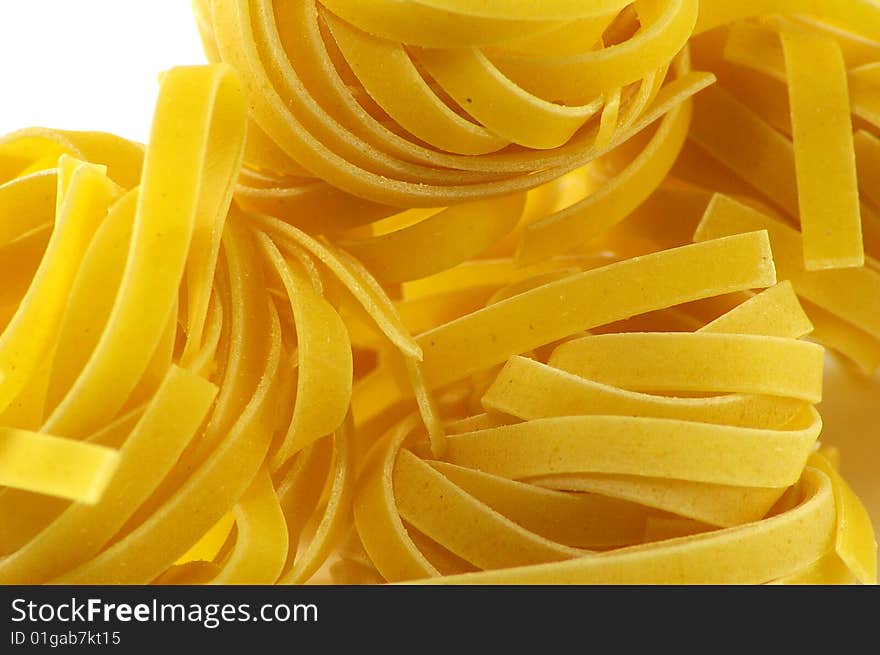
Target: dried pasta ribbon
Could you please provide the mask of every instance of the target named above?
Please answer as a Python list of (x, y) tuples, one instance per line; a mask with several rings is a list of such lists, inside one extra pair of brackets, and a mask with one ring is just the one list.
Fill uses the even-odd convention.
[[(511, 232), (520, 221), (526, 198), (524, 194), (514, 194), (508, 197), (495, 200), (469, 202), (447, 208), (411, 226), (362, 240), (341, 240), (339, 244), (370, 269), (382, 281), (388, 283), (402, 282), (422, 278), (444, 271), (481, 253)], [(424, 255), (430, 251), (430, 258)]]
[(875, 41), (880, 40), (880, 12), (871, 0), (854, 0), (842, 3), (835, 0), (740, 0), (733, 2), (722, 0), (700, 0), (700, 15), (694, 32), (699, 33), (723, 25), (749, 18), (774, 14), (805, 14), (843, 26), (854, 33), (862, 35)]
[[(693, 557), (702, 547), (722, 554), (741, 539), (768, 539), (787, 514), (725, 530), (701, 530), (698, 534), (593, 554), (561, 546), (565, 543), (606, 547), (624, 538), (632, 539), (634, 527), (644, 532), (650, 513), (639, 513), (637, 505), (588, 495), (551, 492), (520, 482), (506, 482), (488, 472), (441, 463), (433, 464), (434, 472), (401, 447), (414, 423), (404, 423), (376, 448), (354, 508), (358, 530), (371, 560), (388, 581), (446, 574), (438, 580), (452, 582), (485, 581), (532, 583), (580, 580), (607, 583), (647, 579), (657, 582), (698, 581), (664, 566), (666, 558)], [(822, 556), (831, 547), (834, 510), (829, 479), (809, 468), (803, 480), (820, 480), (828, 495), (822, 502), (827, 522), (813, 540), (780, 536), (781, 543), (797, 543), (802, 555), (761, 564), (779, 567), (767, 572), (747, 572), (757, 578), (716, 577), (717, 581), (766, 582), (788, 575)], [(590, 503), (591, 512), (614, 511), (617, 520), (606, 517), (596, 536), (583, 524), (576, 535), (530, 517), (527, 503), (539, 501), (546, 507), (559, 502), (571, 512), (578, 503)], [(491, 552), (476, 535), (483, 535), (496, 531)], [(447, 574), (465, 573), (474, 566), (488, 571), (451, 578)], [(562, 540), (558, 547), (540, 535), (548, 532)], [(640, 564), (629, 563), (630, 552), (645, 558)], [(505, 517), (508, 513), (516, 517), (516, 523)], [(805, 520), (818, 528), (812, 516)], [(612, 503), (603, 511), (601, 502)], [(696, 575), (713, 575), (705, 570)]]
[(696, 234), (697, 240), (708, 239), (758, 229), (767, 229), (769, 234), (779, 275), (790, 280), (799, 295), (864, 331), (875, 338), (880, 337), (880, 309), (877, 305), (880, 292), (880, 273), (868, 267), (834, 270), (806, 271), (802, 256), (802, 237), (797, 231), (783, 223), (725, 196), (716, 196), (709, 206)]
[(237, 537), (234, 549), (223, 567), (211, 581), (216, 584), (270, 584), (276, 581), (286, 560), (288, 545), (288, 535), (283, 514), (267, 470), (261, 470), (234, 510), (237, 532)]
[[(432, 0), (414, 2), (410, 7), (403, 7), (392, 1), (382, 0), (368, 7), (350, 0), (328, 0), (324, 5), (353, 22), (365, 22), (372, 27), (370, 31), (403, 41), (414, 39), (432, 39), (427, 45), (455, 46), (474, 45), (510, 38), (502, 35), (508, 30), (520, 31), (525, 35), (544, 31), (558, 22), (604, 16), (623, 9), (629, 3), (624, 0), (603, 0), (586, 6), (570, 0), (563, 0), (536, 7), (527, 2), (514, 2), (502, 8), (489, 7), (485, 3)], [(424, 27), (435, 20), (445, 20), (447, 26), (453, 27), (452, 34), (431, 32)]]
[[(783, 577), (819, 558), (828, 548), (832, 539), (835, 514), (831, 484), (825, 475), (815, 469), (806, 469), (803, 482), (804, 501), (788, 512), (761, 522), (740, 527), (637, 546), (592, 557), (572, 559), (565, 562), (525, 566), (494, 571), (447, 576), (435, 580), (445, 584), (579, 584), (675, 583), (680, 584), (761, 584)], [(741, 567), (742, 561), (750, 561), (751, 567)]]
[[(709, 426), (672, 419), (595, 416), (548, 418), (447, 437), (447, 456), (452, 463), (513, 479), (572, 473), (608, 473), (707, 482), (732, 486), (767, 487), (784, 487), (794, 484), (822, 427), (817, 412), (794, 419), (792, 429), (780, 431)], [(772, 473), (762, 470), (765, 462), (775, 459)], [(720, 454), (717, 460), (711, 453)], [(637, 458), (631, 455), (637, 449)]]
[[(175, 69), (165, 75), (155, 121), (157, 132), (146, 154), (132, 241), (119, 290), (104, 332), (82, 372), (65, 397), (47, 419), (46, 430), (79, 437), (93, 430), (120, 408), (146, 366), (165, 325), (183, 275), (197, 216), (208, 216), (210, 221), (224, 215), (231, 199), (231, 179), (241, 160), (244, 104), (238, 85), (228, 70), (221, 68)], [(197, 184), (204, 161), (211, 161), (217, 172), (204, 184)], [(211, 112), (214, 102), (222, 102), (226, 112)], [(166, 264), (157, 272), (154, 263), (160, 256)], [(180, 124), (182, 115), (190, 124)]]
[(755, 189), (776, 206), (780, 207), (793, 216), (798, 217), (797, 182), (793, 146), (787, 138), (775, 130), (753, 111), (723, 88), (718, 87), (707, 90), (695, 100), (695, 112), (690, 137), (703, 149)]
[[(138, 505), (152, 493), (164, 473), (171, 469), (188, 442), (194, 435), (214, 399), (216, 388), (207, 381), (182, 369), (173, 367), (118, 453), (118, 468), (103, 497), (91, 506), (71, 505), (32, 540), (0, 563), (0, 577), (5, 584), (47, 582), (67, 569), (86, 561), (98, 553), (122, 525)], [(83, 447), (98, 448), (93, 445), (74, 442)]]
[(2, 381), (0, 388), (0, 412), (4, 411), (21, 391), (56, 337), (65, 301), (76, 271), (94, 231), (119, 191), (99, 167), (63, 156), (60, 160), (59, 179), (58, 219), (53, 228), (51, 237), (25, 296), (0, 337), (0, 374)]
[[(108, 178), (126, 189), (136, 185), (140, 179), (144, 155), (144, 146), (114, 135), (100, 132), (76, 132), (43, 128), (28, 128), (0, 137), (0, 158), (3, 162), (0, 168), (0, 178), (4, 183), (18, 182), (32, 174), (41, 172), (50, 173), (57, 168), (58, 160), (61, 155), (66, 155), (82, 161), (100, 161), (107, 169)], [(29, 203), (39, 197), (29, 197)]]
[(115, 450), (43, 434), (29, 432), (13, 428), (1, 428), (0, 433), (0, 484), (33, 492), (49, 494), (91, 504), (98, 501), (118, 467), (119, 455)]
[(686, 139), (691, 113), (691, 103), (686, 101), (666, 116), (648, 146), (621, 172), (600, 189), (575, 203), (526, 226), (517, 256), (521, 263), (532, 263), (541, 258), (567, 251), (602, 233), (622, 220), (645, 200), (657, 187), (670, 170)]
[[(297, 553), (296, 558), (288, 562), (293, 565), (287, 568), (279, 580), (280, 584), (302, 584), (311, 578), (331, 555), (341, 541), (350, 520), (351, 505), (357, 469), (357, 464), (352, 422), (347, 416), (346, 420), (334, 436), (334, 456), (332, 470), (327, 474), (329, 486), (326, 501), (323, 506), (323, 511), (312, 538), (302, 554)], [(299, 498), (291, 495), (291, 501), (300, 502)]]
[[(833, 8), (818, 4), (805, 8), (817, 18), (798, 17), (732, 25), (726, 34), (704, 35), (695, 59), (702, 67), (717, 68), (723, 89), (717, 88), (697, 97), (691, 138), (712, 157), (702, 160), (703, 168), (717, 167), (711, 177), (691, 169), (685, 176), (710, 192), (721, 191), (767, 214), (805, 225), (811, 210), (800, 207), (799, 188), (817, 188), (835, 175), (820, 168), (828, 162), (850, 180), (818, 199), (819, 203), (848, 202), (835, 216), (848, 216), (850, 228), (835, 231), (820, 247), (829, 247), (834, 239), (848, 239), (854, 252), (861, 232), (866, 257), (864, 265), (868, 279), (876, 268), (877, 243), (876, 211), (872, 195), (872, 155), (869, 132), (877, 127), (873, 122), (871, 69), (877, 54), (864, 35), (869, 34), (873, 9), (864, 3), (844, 3)], [(799, 86), (822, 94), (815, 102), (805, 102), (798, 113), (812, 121), (817, 101), (829, 102), (834, 98), (835, 136), (823, 139), (822, 154), (809, 156), (789, 139), (793, 134), (792, 118), (797, 96), (786, 73), (786, 54), (779, 32), (788, 40), (818, 41), (840, 54), (821, 58), (824, 65), (833, 60), (835, 68), (823, 76), (836, 78), (833, 94), (825, 83), (810, 83), (817, 68), (809, 61), (815, 50), (800, 55), (805, 62)], [(846, 319), (801, 294), (806, 308), (817, 327), (813, 337), (856, 362), (865, 372), (877, 369), (878, 339), (850, 316)], [(798, 181), (797, 157), (811, 160), (805, 165), (816, 167), (815, 182)], [(856, 308), (871, 302), (872, 292), (856, 300), (850, 295), (846, 304)], [(833, 141), (839, 145), (836, 156), (828, 158), (825, 146)], [(799, 277), (782, 267), (780, 277)], [(779, 261), (782, 245), (774, 243), (774, 254)], [(861, 18), (857, 21), (844, 20), (843, 12)], [(854, 158), (858, 189), (851, 176)], [(855, 258), (857, 277), (865, 276)], [(814, 129), (805, 138), (818, 138)], [(801, 241), (802, 258), (806, 240)], [(718, 49), (724, 52), (718, 60)]]
[(282, 464), (294, 453), (319, 438), (336, 430), (343, 421), (350, 402), (352, 378), (352, 362), (351, 349), (344, 323), (329, 303), (315, 291), (309, 283), (284, 260), (277, 248), (265, 235), (258, 235), (265, 253), (272, 261), (285, 289), (294, 317), (298, 343), (298, 368), (296, 402), (287, 435), (274, 458), (276, 466)]
[(55, 169), (36, 172), (7, 181), (0, 186), (0, 209), (5, 219), (0, 225), (0, 247), (4, 247), (21, 236), (35, 229), (43, 227), (52, 213), (56, 199), (57, 177)]
[(859, 582), (869, 584), (877, 580), (877, 544), (873, 537), (873, 531), (870, 518), (861, 503), (841, 476), (827, 455), (821, 451), (810, 456), (809, 463), (827, 474), (833, 481), (838, 524), (834, 552)]
[(622, 415), (661, 418), (677, 418), (704, 423), (744, 426), (776, 427), (787, 424), (803, 407), (803, 401), (792, 399), (787, 401), (759, 394), (729, 394), (707, 397), (681, 398), (634, 392), (577, 375), (530, 359), (517, 356), (510, 359), (484, 397), (483, 402), (487, 408), (525, 420), (586, 413), (601, 415)]
[(556, 348), (549, 360), (550, 365), (595, 381), (627, 389), (654, 393), (675, 392), (747, 393), (791, 397), (813, 403), (821, 402), (824, 349), (816, 344), (790, 339), (765, 336), (685, 333), (623, 333), (591, 336), (569, 341)]
[(835, 39), (791, 31), (782, 33), (788, 79), (796, 168), (797, 172), (801, 230), (804, 237), (804, 257), (807, 270), (864, 265), (864, 257), (857, 180), (845, 62)]
[[(508, 299), (424, 333), (418, 339), (424, 353), (424, 370), (429, 386), (435, 387), (461, 378), (480, 369), (505, 361), (507, 357), (573, 334), (578, 330), (588, 329), (633, 315), (701, 298), (776, 283), (775, 274), (765, 234), (754, 233), (732, 240), (719, 240), (699, 248), (686, 247), (630, 260), (569, 277)], [(697, 280), (682, 273), (692, 268), (704, 271)], [(615, 303), (602, 302), (614, 295)]]

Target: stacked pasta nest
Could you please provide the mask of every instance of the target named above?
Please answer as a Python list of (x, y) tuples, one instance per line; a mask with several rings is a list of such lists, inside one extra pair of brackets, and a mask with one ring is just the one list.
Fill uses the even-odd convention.
[(0, 583), (270, 583), (411, 581), (469, 583), (840, 583), (876, 581), (876, 546), (869, 514), (838, 472), (838, 452), (820, 442), (825, 351), (871, 376), (880, 364), (880, 196), (880, 11), (869, 1), (611, 0), (486, 3), (473, 0), (295, 0), (198, 0), (195, 10), (212, 66), (173, 69), (165, 74), (147, 147), (105, 134), (31, 128), (0, 139), (0, 508)]

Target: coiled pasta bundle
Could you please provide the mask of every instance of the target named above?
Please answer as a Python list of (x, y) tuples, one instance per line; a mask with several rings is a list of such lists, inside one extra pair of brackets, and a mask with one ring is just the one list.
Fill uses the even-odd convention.
[(354, 471), (348, 410), (352, 380), (352, 352), (343, 322), (325, 295), (322, 278), (330, 269), (340, 280), (338, 293), (352, 293), (367, 303), (370, 293), (361, 273), (313, 240), (295, 235), (280, 247), (229, 203), (245, 143), (246, 103), (234, 72), (226, 66), (172, 69), (164, 76), (150, 144), (145, 148), (105, 134), (26, 130), (5, 137), (0, 144), (4, 329), (0, 338), (0, 417), (3, 457), (0, 461), (0, 580), (4, 583), (303, 582), (320, 566), (344, 519)]
[[(707, 76), (694, 74), (671, 79), (666, 73), (690, 35), (697, 18), (698, 0), (525, 3), (492, 7), (486, 3), (305, 1), (299, 2), (223, 2), (196, 2), (208, 54), (238, 67), (244, 78), (255, 124), (247, 161), (259, 169), (294, 177), (275, 180), (276, 193), (269, 197), (252, 189), (243, 195), (252, 203), (280, 202), (289, 207), (306, 203), (302, 196), (330, 195), (366, 220), (384, 205), (399, 207), (436, 207), (533, 188), (585, 163), (644, 128), (708, 83)], [(308, 178), (317, 178), (371, 203), (345, 198)]]
[[(236, 190), (236, 203), (249, 211), (278, 217), (310, 233), (336, 238), (384, 283), (396, 283), (435, 274), (478, 255), (503, 238), (523, 236), (518, 259), (527, 265), (558, 254), (563, 240), (576, 247), (623, 218), (644, 199), (641, 191), (660, 184), (684, 144), (691, 110), (690, 97), (713, 82), (713, 75), (692, 70), (685, 45), (696, 20), (696, 1), (572, 3), (527, 12), (515, 20), (502, 16), (484, 16), (472, 5), (438, 9), (426, 3), (223, 2), (194, 2), (210, 58), (229, 62), (242, 73), (253, 114), (245, 160), (248, 165)], [(660, 121), (660, 126), (614, 191), (591, 197), (585, 193), (594, 188), (583, 166)], [(523, 226), (518, 209), (528, 190), (538, 187), (548, 203)], [(492, 147), (484, 153), (448, 143), (463, 131), (471, 142), (478, 135)], [(555, 201), (559, 177), (574, 169), (567, 207)], [(603, 214), (601, 225), (585, 219), (586, 214)], [(435, 15), (446, 16), (443, 30), (436, 30)], [(404, 262), (395, 255), (401, 252), (420, 253)], [(403, 30), (395, 41), (383, 29)], [(519, 6), (497, 12), (512, 15)], [(426, 212), (400, 212), (417, 206)]]
[[(706, 323), (715, 296), (775, 284), (766, 232), (750, 232), (576, 272), (559, 268), (557, 280), (547, 283), (545, 273), (497, 292), (486, 307), (440, 324), (417, 338), (426, 356), (421, 365), (428, 388), (442, 387), (436, 419), (445, 425), (439, 449), (413, 416), (403, 420), (377, 442), (369, 454), (354, 503), (355, 524), (364, 550), (335, 565), (341, 577), (369, 572), (370, 562), (382, 578), (393, 581), (434, 578), (454, 583), (742, 583), (874, 580), (877, 557), (868, 514), (815, 445), (822, 423), (813, 405), (821, 399), (823, 348), (799, 339), (813, 330), (789, 282), (778, 283)], [(392, 393), (371, 392), (362, 386), (355, 390), (355, 415), (367, 425), (394, 414)], [(849, 526), (846, 546), (834, 536), (841, 519)], [(639, 332), (645, 324), (673, 332)], [(627, 319), (651, 311), (645, 323)], [(584, 327), (595, 333), (573, 338)]]

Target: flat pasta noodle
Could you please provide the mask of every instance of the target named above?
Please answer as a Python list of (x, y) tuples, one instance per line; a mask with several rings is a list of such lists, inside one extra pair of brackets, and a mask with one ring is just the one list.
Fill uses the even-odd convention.
[[(711, 425), (673, 419), (615, 416), (586, 416), (545, 418), (448, 437), (446, 441), (446, 455), (451, 463), (482, 470), (502, 477), (517, 479), (567, 473), (613, 473), (677, 479), (737, 486), (762, 487), (786, 487), (794, 484), (822, 428), (818, 415), (809, 415), (794, 419), (790, 429), (778, 431)], [(766, 470), (766, 465), (773, 459), (773, 473)], [(638, 458), (630, 455), (638, 450)]]
[[(241, 122), (245, 109), (238, 85), (226, 69), (197, 69), (177, 69), (163, 77), (163, 91), (157, 109), (154, 146), (147, 151), (134, 231), (125, 272), (107, 325), (88, 363), (66, 396), (47, 419), (46, 430), (80, 437), (94, 429), (114, 411), (119, 409), (141, 375), (160, 336), (183, 275), (197, 215), (203, 212), (209, 216), (224, 215), (231, 199), (230, 179), (240, 162), (243, 139), (208, 138), (212, 131), (241, 132)], [(196, 185), (202, 162), (212, 159), (219, 175), (208, 184)], [(193, 124), (185, 127), (164, 116), (178, 111), (191, 118)], [(212, 112), (210, 103), (217, 97), (229, 105), (229, 114)], [(160, 255), (167, 264), (159, 275), (153, 265)], [(127, 372), (118, 366), (123, 360), (127, 363)], [(187, 171), (191, 178), (184, 178), (180, 172)], [(184, 109), (185, 100), (194, 105)]]
[(836, 508), (838, 516), (838, 525), (835, 543), (835, 553), (859, 582), (868, 583), (877, 578), (877, 553), (876, 542), (872, 542), (869, 535), (872, 531), (870, 519), (863, 507), (836, 469), (830, 456), (820, 451), (811, 456), (810, 464), (821, 470), (837, 483), (834, 487)]
[(566, 251), (607, 230), (628, 215), (652, 193), (669, 171), (685, 140), (690, 120), (691, 104), (685, 102), (666, 116), (649, 144), (636, 159), (631, 162), (628, 168), (615, 177), (602, 189), (567, 207), (527, 226), (517, 256), (522, 263), (532, 262), (548, 255)]
[[(660, 542), (656, 545), (637, 546), (590, 558), (580, 558), (565, 562), (447, 577), (439, 580), (448, 584), (511, 584), (553, 584), (564, 583), (597, 584), (669, 583), (688, 584), (758, 584), (772, 581), (791, 573), (793, 569), (811, 562), (825, 552), (832, 538), (831, 529), (834, 523), (834, 513), (831, 485), (821, 472), (809, 468), (805, 473), (805, 501), (798, 507), (785, 514), (754, 524)], [(740, 566), (745, 559), (756, 563), (753, 569)], [(771, 557), (760, 557), (758, 553), (773, 552)]]
[[(702, 249), (689, 246), (609, 265), (552, 283), (506, 300), (420, 335), (419, 342), (425, 355), (424, 363), (425, 375), (430, 386), (439, 386), (491, 365), (501, 363), (508, 357), (568, 336), (579, 330), (588, 329), (629, 316), (704, 297), (760, 286), (769, 286), (777, 282), (765, 235), (757, 232), (732, 241), (719, 240)], [(674, 270), (683, 271), (691, 267), (701, 268), (705, 274), (699, 279), (669, 275)], [(616, 296), (615, 305), (598, 303), (612, 294)], [(657, 284), (656, 291), (645, 288), (650, 283)], [(511, 325), (511, 331), (498, 330)]]
[[(516, 194), (506, 198), (489, 201), (476, 201), (447, 208), (419, 223), (396, 231), (366, 239), (341, 241), (339, 245), (371, 269), (379, 279), (387, 283), (401, 282), (422, 278), (448, 269), (481, 253), (509, 233), (518, 224), (525, 202), (525, 195)], [(426, 252), (431, 252), (430, 257), (426, 257)], [(440, 250), (441, 242), (445, 250)]]
[(285, 262), (276, 246), (263, 235), (258, 234), (267, 257), (271, 259), (284, 284), (293, 313), (299, 347), (298, 354), (297, 398), (287, 436), (274, 456), (274, 460), (279, 467), (292, 455), (315, 440), (336, 430), (344, 418), (350, 402), (352, 373), (351, 350), (344, 324), (339, 316), (327, 301), (314, 292), (307, 282)]
[(824, 350), (818, 345), (803, 341), (766, 336), (669, 333), (622, 333), (589, 336), (567, 342), (556, 349), (549, 360), (550, 365), (586, 378), (627, 389), (659, 393), (675, 391), (721, 393), (746, 393), (790, 397), (813, 403), (821, 402)]
[(4, 246), (30, 231), (48, 223), (51, 219), (56, 199), (57, 177), (57, 170), (50, 169), (15, 178), (0, 185), (0, 209), (4, 217), (0, 233), (0, 246)]
[(839, 47), (834, 39), (795, 32), (785, 32), (782, 36), (789, 82), (789, 91), (798, 186), (801, 230), (804, 236), (804, 257), (807, 270), (864, 265), (856, 169), (845, 64)]
[(880, 273), (868, 267), (835, 270), (807, 271), (802, 258), (802, 236), (794, 229), (784, 223), (728, 197), (719, 195), (714, 199), (701, 222), (696, 235), (697, 239), (716, 238), (723, 234), (734, 234), (742, 230), (767, 229), (770, 236), (775, 261), (781, 276), (790, 279), (797, 293), (811, 302), (836, 315), (876, 338), (880, 335), (880, 328), (877, 324), (880, 310), (871, 304), (879, 297), (877, 291), (880, 287)]
[[(163, 384), (118, 453), (118, 475), (112, 479), (106, 495), (92, 506), (72, 505), (25, 546), (4, 560), (0, 566), (0, 577), (5, 584), (48, 581), (67, 568), (88, 560), (100, 551), (124, 522), (137, 503), (148, 496), (159, 481), (161, 473), (168, 471), (198, 428), (213, 400), (216, 390), (210, 383), (181, 369), (172, 368)], [(176, 403), (183, 403), (180, 410), (172, 411)]]
[(528, 481), (539, 487), (563, 491), (596, 494), (603, 496), (632, 502), (707, 525), (722, 527), (731, 527), (762, 520), (785, 492), (777, 488), (748, 487), (620, 474), (559, 474), (532, 478)]
[(287, 557), (288, 535), (282, 511), (267, 471), (262, 469), (233, 511), (237, 533), (235, 545), (222, 568), (210, 582), (216, 584), (271, 584), (277, 580)]
[(55, 338), (59, 326), (62, 308), (76, 271), (94, 230), (118, 192), (99, 167), (62, 156), (59, 180), (59, 215), (40, 265), (25, 296), (0, 337), (0, 369), (3, 381), (0, 397), (0, 411), (5, 410), (24, 386), (29, 375), (35, 372), (40, 358)]
[(0, 450), (3, 456), (0, 466), (0, 482), (5, 486), (52, 495), (92, 504), (100, 498), (119, 464), (119, 455), (115, 450), (44, 434), (35, 433), (13, 428), (3, 428), (0, 432)]
[(485, 407), (523, 420), (584, 414), (612, 414), (661, 418), (678, 418), (706, 423), (715, 423), (727, 425), (762, 425), (768, 427), (776, 427), (786, 424), (802, 408), (804, 401), (793, 399), (787, 402), (761, 394), (727, 394), (707, 397), (681, 398), (632, 392), (526, 358), (517, 356), (510, 359), (482, 399)]
[(314, 533), (308, 543), (304, 552), (295, 559), (278, 581), (283, 584), (301, 584), (312, 578), (338, 545), (347, 526), (347, 521), (350, 515), (354, 487), (353, 482), (357, 469), (356, 453), (353, 440), (353, 426), (349, 416), (334, 435), (334, 459), (332, 471), (328, 475), (329, 489), (323, 511)]

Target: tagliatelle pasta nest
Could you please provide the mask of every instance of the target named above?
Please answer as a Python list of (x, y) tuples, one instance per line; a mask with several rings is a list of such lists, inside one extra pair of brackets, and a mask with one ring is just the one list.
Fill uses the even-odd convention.
[(823, 440), (822, 402), (828, 353), (867, 381), (880, 368), (880, 94), (880, 9), (867, 0), (737, 0), (484, 2), (475, 0), (196, 0), (194, 8), (212, 66), (173, 69), (163, 75), (150, 141), (145, 147), (108, 134), (30, 128), (0, 140), (0, 583), (131, 584), (365, 582), (532, 584), (782, 584), (876, 582), (877, 552), (870, 514), (837, 469), (852, 455)]

